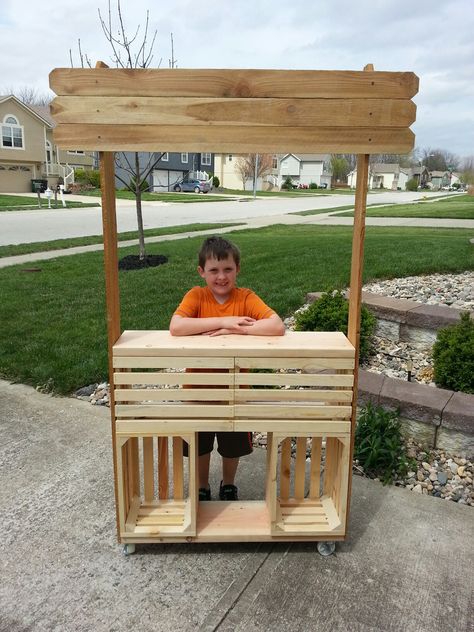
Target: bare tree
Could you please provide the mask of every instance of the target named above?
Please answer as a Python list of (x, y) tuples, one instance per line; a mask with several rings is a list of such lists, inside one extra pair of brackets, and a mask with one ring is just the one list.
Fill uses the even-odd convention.
[[(115, 16), (111, 7), (111, 0), (108, 0), (108, 12), (104, 18), (99, 8), (98, 13), (102, 30), (112, 50), (111, 62), (117, 67), (128, 68), (147, 68), (151, 66), (153, 59), (153, 51), (157, 35), (157, 30), (150, 34), (150, 17), (147, 9), (144, 28), (139, 24), (130, 35), (123, 18), (120, 0), (116, 2)], [(128, 182), (121, 175), (116, 175), (117, 180), (123, 184), (125, 188), (131, 191), (135, 195), (139, 245), (139, 259), (146, 257), (142, 209), (142, 193), (152, 188), (148, 184), (148, 179), (165, 153), (152, 154), (133, 152), (117, 152), (115, 156), (115, 164), (129, 176)], [(82, 52), (80, 38), (78, 42), (79, 59), (82, 67), (93, 67), (86, 53)], [(174, 56), (174, 47), (173, 34), (171, 34), (171, 58), (168, 63), (170, 68), (177, 67), (177, 61)], [(73, 66), (73, 57), (70, 49), (71, 66)], [(156, 67), (161, 67), (161, 58)]]
[(236, 163), (236, 170), (240, 176), (243, 185), (243, 189), (245, 190), (247, 181), (256, 178), (262, 178), (271, 172), (273, 164), (273, 157), (269, 154), (245, 154), (238, 157)]
[(35, 88), (30, 86), (25, 85), (18, 88), (8, 87), (0, 89), (1, 94), (15, 95), (20, 101), (26, 105), (31, 105), (46, 106), (51, 102), (53, 95), (48, 93), (40, 92)]
[(458, 156), (446, 150), (437, 148), (433, 149), (428, 147), (421, 149), (419, 154), (422, 164), (430, 171), (454, 171), (458, 169), (460, 162), (460, 160)]
[(343, 155), (337, 154), (331, 154), (330, 165), (332, 176), (331, 188), (334, 188), (336, 182), (346, 180), (348, 174), (350, 170), (349, 164), (347, 160)]

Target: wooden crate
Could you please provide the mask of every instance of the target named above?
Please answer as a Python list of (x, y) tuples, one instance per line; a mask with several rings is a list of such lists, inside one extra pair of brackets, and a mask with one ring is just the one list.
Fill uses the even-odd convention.
[[(159, 538), (163, 536), (192, 536), (196, 534), (196, 507), (197, 499), (196, 476), (196, 448), (195, 433), (181, 436), (171, 435), (153, 435), (129, 437), (117, 434), (119, 518), (121, 539), (125, 542), (141, 541), (142, 538)], [(187, 441), (189, 448), (189, 457), (185, 472), (183, 452), (183, 441)]]
[[(115, 419), (119, 477), (120, 534), (123, 542), (181, 541), (236, 541), (338, 538), (344, 536), (348, 484), (354, 368), (354, 350), (342, 333), (289, 333), (282, 337), (250, 337), (238, 336), (174, 338), (167, 332), (125, 332), (113, 348)], [(265, 501), (213, 502), (197, 503), (196, 451), (197, 431), (253, 431), (268, 432), (268, 444)], [(188, 465), (189, 494), (184, 499), (182, 439), (189, 443), (192, 452)], [(306, 474), (306, 442), (312, 443), (310, 473)], [(293, 470), (290, 448), (293, 438), (297, 446)], [(168, 464), (168, 439), (172, 445), (173, 469)]]

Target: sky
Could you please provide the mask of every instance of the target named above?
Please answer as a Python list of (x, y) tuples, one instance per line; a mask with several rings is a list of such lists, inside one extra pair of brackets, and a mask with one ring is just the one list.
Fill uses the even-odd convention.
[[(412, 129), (416, 135), (415, 147), (447, 150), (461, 157), (474, 156), (474, 3), (470, 0), (419, 1), (394, 0), (232, 0), (170, 0), (161, 3), (148, 0), (122, 0), (122, 12), (127, 32), (132, 35), (139, 24), (143, 30), (148, 9), (151, 33), (158, 30), (151, 67), (168, 67), (171, 56), (170, 33), (173, 33), (175, 57), (179, 68), (247, 68), (361, 70), (368, 63), (372, 63), (376, 71), (414, 71), (420, 79), (420, 89), (414, 100), (417, 105), (417, 120)], [(70, 49), (75, 67), (80, 67), (77, 40), (93, 63), (100, 60), (112, 66), (111, 49), (101, 29), (98, 10), (108, 19), (108, 0), (82, 0), (75, 2), (60, 0), (0, 0), (0, 95), (29, 86), (41, 93), (49, 92), (48, 74), (55, 67), (70, 67)], [(112, 0), (113, 15), (117, 0)]]

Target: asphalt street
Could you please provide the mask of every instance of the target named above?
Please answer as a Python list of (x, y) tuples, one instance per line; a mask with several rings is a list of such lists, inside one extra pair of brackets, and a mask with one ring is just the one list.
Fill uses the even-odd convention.
[[(257, 217), (281, 216), (283, 214), (312, 209), (336, 208), (354, 203), (354, 195), (335, 194), (326, 196), (322, 195), (309, 196), (303, 195), (293, 198), (258, 198), (254, 201), (250, 198), (241, 198), (235, 201), (184, 203), (144, 202), (143, 207), (144, 225), (146, 229), (202, 222), (229, 222), (241, 220), (248, 221)], [(80, 209), (37, 209), (29, 211), (12, 211), (0, 213), (0, 245), (6, 245), (102, 234), (101, 208), (96, 207)], [(369, 194), (368, 204), (402, 204), (412, 202), (421, 198), (421, 194), (417, 192), (388, 191), (383, 193)], [(117, 223), (119, 232), (132, 231), (136, 230), (136, 210), (133, 202), (126, 200), (117, 200)], [(427, 193), (426, 197), (436, 197), (440, 194)], [(83, 201), (91, 201), (91, 198), (77, 197)], [(350, 218), (345, 218), (349, 224), (353, 222)]]

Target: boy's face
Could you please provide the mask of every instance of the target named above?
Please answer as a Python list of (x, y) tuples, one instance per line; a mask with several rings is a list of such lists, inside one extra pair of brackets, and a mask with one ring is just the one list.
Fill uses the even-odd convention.
[(229, 256), (225, 259), (218, 260), (214, 258), (207, 259), (204, 268), (198, 265), (198, 272), (204, 280), (218, 302), (225, 302), (229, 297), (231, 292), (236, 284), (236, 279), (239, 272), (239, 268), (236, 264), (232, 256)]

